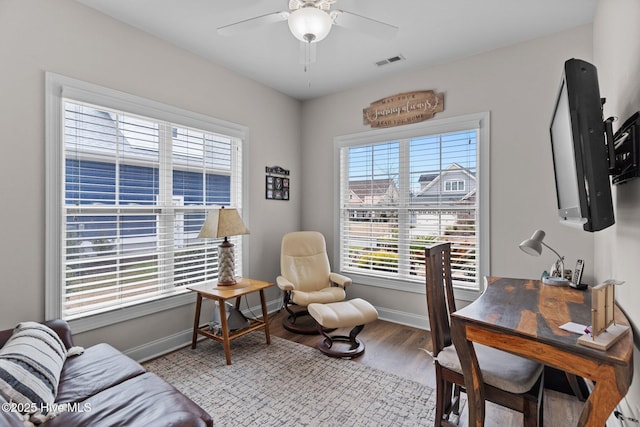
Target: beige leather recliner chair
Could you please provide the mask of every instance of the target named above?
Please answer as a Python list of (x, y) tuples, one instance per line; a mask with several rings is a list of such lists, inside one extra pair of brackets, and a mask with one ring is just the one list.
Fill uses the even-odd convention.
[[(318, 334), (317, 325), (306, 309), (310, 303), (329, 303), (342, 301), (346, 298), (345, 288), (352, 283), (350, 278), (330, 271), (330, 265), (326, 249), (326, 243), (324, 237), (321, 233), (313, 231), (299, 231), (286, 234), (282, 239), (281, 254), (281, 274), (276, 280), (278, 287), (284, 291), (284, 307), (290, 315), (283, 320), (283, 326), (290, 331), (305, 334)], [(292, 309), (293, 306), (304, 307), (300, 309)]]

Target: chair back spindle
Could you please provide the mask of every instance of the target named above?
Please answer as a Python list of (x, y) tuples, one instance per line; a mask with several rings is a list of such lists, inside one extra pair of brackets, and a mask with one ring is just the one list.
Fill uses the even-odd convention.
[(452, 344), (449, 314), (456, 311), (451, 274), (451, 244), (447, 242), (438, 244), (425, 248), (426, 284), (426, 295), (433, 347), (433, 353), (435, 357), (444, 348)]

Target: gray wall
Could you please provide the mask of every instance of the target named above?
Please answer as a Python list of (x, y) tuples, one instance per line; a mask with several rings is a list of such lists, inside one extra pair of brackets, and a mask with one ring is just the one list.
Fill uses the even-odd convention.
[[(620, 119), (614, 125), (614, 131), (632, 114), (640, 109), (640, 2), (636, 0), (600, 0), (594, 22), (594, 63), (598, 68), (601, 96), (607, 99), (604, 109), (605, 117), (616, 116)], [(636, 343), (636, 350), (634, 355), (635, 369), (635, 376), (627, 398), (636, 417), (640, 416), (640, 321), (640, 282), (640, 264), (637, 259), (640, 254), (640, 178), (623, 185), (614, 187), (613, 193), (615, 204), (616, 225), (596, 234), (595, 258), (596, 262), (596, 278), (600, 281), (612, 278), (627, 281), (624, 285), (616, 289), (617, 300), (635, 326), (634, 332)]]
[[(555, 257), (550, 251), (537, 258), (529, 256), (516, 247), (537, 228), (547, 231), (546, 242), (566, 257), (571, 268), (578, 257), (585, 259), (585, 280), (593, 276), (593, 235), (560, 225), (556, 214), (554, 186), (548, 128), (564, 61), (572, 57), (592, 60), (592, 26), (588, 25), (557, 34), (392, 78), (332, 95), (308, 101), (303, 104), (303, 155), (302, 162), (303, 186), (302, 227), (323, 232), (331, 249), (334, 243), (333, 137), (370, 130), (362, 122), (362, 109), (375, 100), (402, 92), (431, 89), (445, 94), (445, 111), (437, 114), (435, 119), (487, 111), (491, 112), (490, 205), (491, 227), (490, 273), (497, 276), (539, 278), (542, 270), (548, 270)], [(348, 291), (349, 297), (362, 296), (384, 311), (387, 318), (407, 317), (426, 326), (426, 303), (424, 297), (411, 293), (355, 284)]]
[[(640, 18), (640, 3), (636, 0), (601, 0), (594, 24), (460, 60), (387, 79), (347, 91), (302, 103), (115, 21), (71, 0), (0, 0), (0, 54), (3, 62), (0, 83), (0, 127), (3, 131), (0, 162), (0, 193), (3, 199), (0, 222), (3, 251), (0, 261), (2, 300), (0, 304), (0, 329), (8, 328), (25, 319), (44, 319), (44, 71), (51, 71), (250, 127), (248, 179), (251, 191), (249, 206), (249, 276), (272, 281), (279, 270), (280, 237), (289, 230), (310, 229), (324, 232), (331, 252), (334, 244), (333, 137), (368, 130), (361, 122), (361, 111), (370, 101), (405, 91), (431, 89), (445, 93), (445, 110), (437, 118), (491, 111), (491, 275), (536, 277), (554, 261), (550, 253), (533, 259), (515, 248), (538, 227), (548, 232), (546, 242), (565, 255), (570, 266), (580, 257), (586, 260), (585, 280), (591, 281), (614, 277), (628, 282), (618, 291), (618, 299), (636, 325), (640, 324), (639, 288), (633, 281), (640, 271), (636, 257), (640, 250), (639, 222), (640, 180), (615, 189), (617, 225), (595, 235), (560, 226), (555, 215), (551, 161), (547, 130), (563, 61), (571, 56), (593, 61), (599, 66), (602, 94), (608, 98), (604, 112), (624, 118), (640, 108), (640, 35), (637, 22)], [(186, 306), (82, 334), (77, 339), (81, 346), (106, 340), (121, 349), (131, 349), (190, 329), (194, 308)], [(355, 284), (349, 296), (363, 296), (391, 312), (410, 312), (420, 319), (426, 314), (423, 297)], [(265, 201), (263, 194), (264, 166), (276, 164), (291, 170), (292, 190), (290, 202)], [(636, 378), (632, 387), (633, 402), (640, 401), (640, 380)], [(273, 301), (280, 295), (270, 292)], [(640, 359), (636, 354), (636, 373)]]
[[(299, 125), (301, 110), (298, 101), (118, 22), (72, 0), (1, 0), (0, 5), (0, 55), (2, 66), (0, 85), (0, 127), (3, 131), (1, 139), (0, 182), (3, 208), (0, 212), (0, 233), (3, 249), (0, 261), (2, 298), (0, 313), (0, 329), (10, 328), (23, 319), (44, 320), (45, 139), (44, 72), (49, 71), (247, 126), (250, 130), (247, 175), (250, 191), (248, 225), (250, 229), (248, 276), (273, 282), (279, 271), (279, 250), (281, 237), (285, 232), (299, 229), (301, 204)], [(192, 326), (193, 306), (189, 305), (82, 334), (76, 338), (81, 346), (106, 340), (120, 349), (128, 349), (187, 330)], [(278, 165), (291, 170), (292, 192), (290, 202), (264, 200), (265, 166)], [(274, 288), (268, 293), (276, 300), (279, 294)]]

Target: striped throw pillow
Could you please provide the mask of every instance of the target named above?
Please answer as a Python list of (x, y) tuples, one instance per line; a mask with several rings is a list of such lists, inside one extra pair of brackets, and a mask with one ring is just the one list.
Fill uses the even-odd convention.
[(17, 325), (11, 337), (0, 351), (0, 392), (7, 400), (40, 408), (53, 403), (56, 395), (61, 371), (67, 355), (66, 348), (57, 334), (50, 328), (42, 324), (34, 322), (24, 322)]

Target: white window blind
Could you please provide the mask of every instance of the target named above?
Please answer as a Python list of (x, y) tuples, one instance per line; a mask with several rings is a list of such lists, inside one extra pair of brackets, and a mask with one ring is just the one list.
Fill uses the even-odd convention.
[[(196, 239), (209, 207), (231, 205), (242, 210), (242, 139), (226, 135), (62, 97), (62, 161), (60, 174), (62, 186), (58, 196), (63, 210), (59, 217), (61, 249), (60, 310), (63, 318), (71, 320), (184, 293), (186, 286), (217, 278), (218, 265), (217, 254), (218, 239)], [(229, 237), (235, 245), (236, 273), (240, 275), (242, 270), (242, 238)]]
[[(65, 318), (78, 333), (192, 303), (192, 295), (184, 290), (188, 285), (217, 277), (217, 239), (196, 239), (208, 209), (221, 206), (234, 206), (241, 212), (247, 192), (242, 176), (244, 162), (242, 153), (247, 143), (248, 131), (246, 127), (111, 89), (52, 73), (46, 73), (46, 241), (45, 318)], [(241, 275), (246, 259), (242, 237), (231, 237), (236, 246), (236, 270)]]
[(338, 260), (342, 272), (362, 277), (373, 282), (388, 280), (420, 283), (424, 282), (424, 246), (447, 240), (452, 243), (452, 274), (456, 287), (477, 290), (480, 286), (480, 207), (478, 170), (480, 161), (479, 139), (483, 134), (477, 124), (468, 128), (458, 128), (452, 132), (429, 133), (427, 128), (422, 134), (403, 135), (401, 131), (397, 139), (391, 131), (382, 136), (374, 132), (360, 136), (338, 140), (338, 156), (340, 175)]

